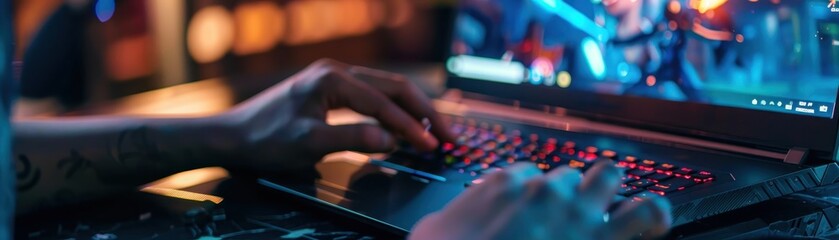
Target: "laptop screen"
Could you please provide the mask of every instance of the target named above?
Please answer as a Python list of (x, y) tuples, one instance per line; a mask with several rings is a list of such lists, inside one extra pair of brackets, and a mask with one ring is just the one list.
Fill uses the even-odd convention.
[(466, 79), (624, 96), (631, 96), (828, 118), (832, 118), (839, 81), (839, 4), (828, 0), (528, 0), (466, 0), (461, 2), (455, 24), (454, 39), (446, 66), (451, 75)]

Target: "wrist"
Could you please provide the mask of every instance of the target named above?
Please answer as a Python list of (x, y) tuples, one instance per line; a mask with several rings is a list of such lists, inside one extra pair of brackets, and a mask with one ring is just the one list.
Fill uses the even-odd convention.
[(236, 126), (234, 119), (227, 114), (213, 116), (196, 119), (196, 123), (194, 129), (196, 132), (195, 142), (197, 143), (196, 149), (201, 149), (198, 151), (203, 151), (208, 159), (217, 166), (226, 167), (236, 167), (241, 164), (235, 158), (236, 154), (241, 154), (244, 144), (240, 132), (240, 128)]
[(164, 152), (175, 153), (181, 153), (186, 162), (193, 163), (188, 166), (184, 166), (190, 169), (195, 168), (216, 166), (227, 167), (231, 162), (231, 156), (238, 151), (238, 145), (232, 131), (235, 130), (223, 117), (217, 116), (204, 117), (179, 119), (174, 120), (174, 122), (166, 121), (153, 127), (156, 137), (160, 143), (159, 148), (168, 150)]

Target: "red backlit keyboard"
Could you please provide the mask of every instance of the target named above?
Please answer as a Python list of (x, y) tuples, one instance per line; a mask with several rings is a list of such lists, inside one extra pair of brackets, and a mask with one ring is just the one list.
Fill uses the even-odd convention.
[(614, 151), (593, 146), (579, 146), (574, 140), (551, 138), (544, 138), (536, 133), (527, 133), (514, 129), (506, 129), (502, 125), (461, 118), (455, 119), (451, 129), (458, 137), (455, 143), (444, 143), (441, 147), (445, 162), (448, 167), (461, 173), (476, 176), (495, 171), (500, 171), (507, 166), (516, 162), (525, 161), (534, 162), (543, 172), (566, 165), (584, 172), (598, 160), (611, 159), (619, 167), (625, 169), (626, 175), (618, 195), (629, 196), (652, 193), (662, 196), (702, 184), (709, 184), (715, 180), (715, 175), (708, 171), (681, 166), (671, 163), (627, 155), (622, 156)]

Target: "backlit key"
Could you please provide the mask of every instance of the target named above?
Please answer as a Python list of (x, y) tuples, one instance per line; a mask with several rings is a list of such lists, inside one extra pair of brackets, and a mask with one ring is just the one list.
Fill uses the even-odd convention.
[(528, 139), (529, 141), (529, 143), (538, 143), (539, 139), (539, 135), (534, 133), (532, 134), (530, 134)]
[(636, 157), (632, 156), (626, 156), (625, 158), (618, 162), (618, 166), (625, 168), (633, 169), (637, 167), (638, 165), (638, 161)]
[(618, 194), (625, 196), (627, 196), (635, 194), (644, 190), (644, 189), (631, 186), (623, 186), (625, 187), (621, 187), (618, 191)]
[(654, 183), (646, 179), (640, 179), (642, 180), (637, 180), (629, 183), (626, 185), (631, 186), (638, 188), (644, 188), (653, 184), (655, 184)]
[(617, 156), (616, 152), (615, 152), (611, 150), (603, 150), (600, 155), (605, 158), (613, 159), (614, 160)]
[(673, 191), (679, 191), (683, 190), (688, 187), (692, 186), (696, 184), (694, 181), (682, 178), (673, 178), (672, 179), (664, 180), (655, 185), (658, 185), (666, 186), (670, 189), (673, 189)]
[(503, 133), (504, 128), (503, 127), (503, 126), (498, 124), (494, 124), (492, 130), (494, 133), (499, 134)]
[(568, 165), (572, 168), (577, 168), (581, 169), (586, 167), (586, 163), (581, 161), (575, 160), (570, 160)]
[(651, 175), (655, 173), (654, 171), (649, 171), (638, 169), (634, 169), (627, 172), (628, 175), (633, 177), (637, 179), (643, 178), (649, 175)]
[[(684, 167), (678, 169), (673, 171), (675, 177), (681, 177), (689, 179), (691, 174), (693, 173), (693, 169)], [(686, 176), (688, 177), (685, 177)]]
[(676, 189), (671, 187), (670, 185), (662, 184), (655, 184), (647, 188), (648, 190), (661, 192), (664, 193), (668, 193), (676, 191)]
[(705, 171), (701, 171), (697, 174), (695, 174), (691, 175), (695, 183), (705, 183), (713, 181), (715, 179), (714, 175), (709, 172)]

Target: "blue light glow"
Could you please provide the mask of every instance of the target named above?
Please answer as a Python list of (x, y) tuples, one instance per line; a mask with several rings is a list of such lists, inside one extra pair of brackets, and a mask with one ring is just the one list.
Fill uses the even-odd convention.
[(476, 48), (481, 48), (483, 47), (487, 32), (487, 30), (483, 24), (476, 19), (471, 16), (467, 15), (462, 15), (457, 18), (456, 23), (456, 29), (458, 36), (462, 37), (463, 41)]
[(576, 28), (584, 32), (591, 37), (596, 39), (599, 41), (607, 41), (609, 38), (609, 33), (602, 27), (590, 19), (585, 15), (563, 1), (561, 0), (532, 0), (541, 8), (567, 21)]
[(98, 0), (95, 5), (95, 13), (100, 22), (105, 22), (109, 20), (113, 15), (115, 10), (115, 4), (114, 0)]
[(537, 0), (540, 1), (547, 6), (551, 8), (556, 8), (556, 0)]
[(595, 41), (590, 38), (586, 38), (582, 40), (583, 52), (592, 73), (596, 79), (601, 80), (605, 77), (605, 66), (603, 56), (601, 51), (599, 47)]

